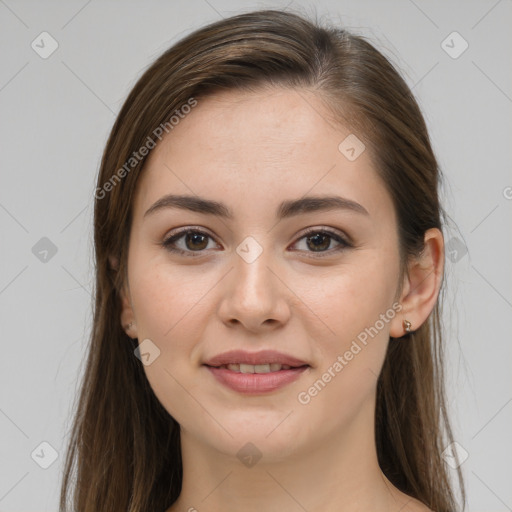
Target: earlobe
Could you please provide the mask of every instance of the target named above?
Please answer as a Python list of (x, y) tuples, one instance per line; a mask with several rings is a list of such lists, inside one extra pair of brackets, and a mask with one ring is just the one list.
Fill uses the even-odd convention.
[(120, 291), (121, 305), (121, 313), (120, 318), (121, 324), (127, 335), (133, 339), (138, 338), (137, 329), (133, 307), (131, 301), (129, 289), (125, 283)]
[[(120, 290), (119, 294), (121, 299), (121, 310), (120, 321), (123, 329), (130, 338), (134, 339), (138, 337), (136, 323), (129, 290), (127, 283), (125, 282)], [(112, 256), (108, 256), (108, 263), (111, 269), (115, 271), (119, 271), (119, 258)]]
[(119, 260), (118, 258), (113, 256), (109, 256), (108, 259), (109, 264), (110, 268), (116, 271), (119, 270)]
[(400, 300), (402, 310), (392, 323), (389, 336), (396, 338), (401, 337), (408, 333), (407, 327), (409, 326), (411, 332), (417, 330), (427, 319), (436, 304), (441, 286), (444, 268), (444, 243), (443, 236), (440, 230), (436, 228), (432, 228), (426, 231), (424, 239), (424, 248), (420, 255), (410, 260)]

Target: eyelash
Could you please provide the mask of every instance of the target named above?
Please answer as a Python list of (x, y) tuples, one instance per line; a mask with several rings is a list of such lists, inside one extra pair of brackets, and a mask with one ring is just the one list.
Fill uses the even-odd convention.
[[(345, 249), (353, 247), (353, 245), (339, 234), (328, 229), (322, 228), (316, 228), (308, 231), (301, 236), (294, 245), (301, 240), (316, 234), (326, 235), (340, 244), (337, 248), (327, 250), (316, 253), (313, 251), (305, 251), (310, 253), (312, 258), (322, 258)], [(201, 256), (206, 250), (194, 251), (180, 249), (173, 246), (178, 240), (191, 233), (203, 235), (213, 239), (213, 237), (207, 233), (199, 229), (195, 229), (187, 228), (166, 238), (161, 244), (165, 249), (173, 253), (193, 257)]]

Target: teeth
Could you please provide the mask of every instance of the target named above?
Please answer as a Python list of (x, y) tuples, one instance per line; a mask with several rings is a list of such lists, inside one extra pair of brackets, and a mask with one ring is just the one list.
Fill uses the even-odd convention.
[(270, 365), (268, 364), (263, 364), (261, 365), (255, 365), (254, 368), (254, 373), (268, 373), (272, 370), (270, 370)]
[[(244, 364), (240, 364), (240, 372), (243, 373), (261, 373), (257, 371), (259, 367), (260, 369), (266, 365), (254, 365)], [(267, 371), (270, 371), (269, 367)], [(260, 372), (263, 373), (265, 372)]]
[(282, 365), (278, 363), (271, 363), (269, 364), (254, 365), (246, 364), (234, 364), (222, 365), (221, 368), (226, 368), (232, 371), (243, 373), (267, 373), (274, 372), (282, 370), (287, 370), (291, 368), (289, 365)]

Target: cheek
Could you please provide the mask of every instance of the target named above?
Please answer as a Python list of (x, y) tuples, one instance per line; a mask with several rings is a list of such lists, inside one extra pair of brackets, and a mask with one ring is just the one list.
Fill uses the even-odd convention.
[(130, 278), (130, 285), (139, 334), (165, 343), (168, 339), (176, 339), (175, 333), (183, 325), (190, 327), (189, 320), (201, 308), (201, 304), (206, 301), (205, 292), (214, 285), (207, 273), (191, 272), (179, 266), (172, 267), (168, 262), (151, 262), (138, 266), (134, 265), (132, 274)]
[(158, 349), (158, 355), (151, 364), (145, 365), (144, 370), (149, 383), (155, 394), (164, 407), (177, 421), (187, 423), (187, 418), (199, 416), (203, 413), (192, 398), (197, 395), (196, 384), (189, 374), (196, 344), (203, 336), (204, 323), (197, 320), (199, 316), (204, 315), (205, 292), (215, 284), (204, 275), (188, 272), (178, 267), (173, 268), (167, 263), (158, 263), (139, 265), (134, 264), (130, 278), (130, 287), (137, 324), (139, 344), (148, 338)]
[(355, 337), (366, 328), (372, 326), (392, 305), (397, 285), (398, 273), (398, 267), (393, 260), (380, 257), (375, 259), (370, 255), (360, 255), (357, 261), (332, 270), (327, 274), (318, 279), (306, 279), (299, 289), (307, 304), (313, 311), (318, 312), (320, 318), (330, 330), (332, 336), (345, 342)]
[(300, 411), (312, 418), (322, 418), (322, 425), (317, 428), (325, 435), (337, 429), (340, 424), (348, 424), (363, 407), (372, 407), (378, 377), (384, 361), (389, 340), (389, 326), (396, 313), (392, 306), (393, 288), (385, 286), (369, 276), (352, 274), (332, 282), (332, 286), (323, 287), (324, 295), (318, 305), (318, 310), (323, 312), (322, 319), (334, 333), (324, 338), (317, 338), (317, 346), (320, 351), (319, 357), (320, 363), (312, 377), (302, 387), (296, 397)]
[(398, 276), (398, 265), (394, 259), (360, 254), (356, 263), (343, 268), (330, 278), (320, 279), (315, 285), (312, 279), (309, 283), (309, 298), (315, 304), (310, 308), (318, 312), (323, 324), (329, 328), (329, 336), (320, 338), (323, 342), (317, 344), (321, 352), (320, 359), (322, 363), (319, 371), (324, 377), (320, 386), (327, 382), (331, 391), (325, 395), (324, 400), (331, 393), (339, 399), (343, 398), (344, 403), (361, 401), (362, 396), (374, 391), (375, 384), (385, 358), (389, 337), (390, 324), (397, 312), (393, 304)]

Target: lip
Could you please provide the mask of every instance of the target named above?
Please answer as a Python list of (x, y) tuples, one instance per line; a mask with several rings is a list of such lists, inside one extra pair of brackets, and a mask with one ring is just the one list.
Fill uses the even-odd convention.
[(265, 350), (253, 353), (241, 350), (232, 350), (218, 355), (206, 361), (204, 364), (210, 367), (232, 364), (245, 364), (256, 365), (276, 363), (296, 367), (308, 366), (310, 365), (306, 362), (289, 355), (272, 350)]
[[(222, 384), (237, 392), (251, 395), (267, 393), (277, 390), (298, 379), (302, 374), (310, 369), (308, 365), (267, 373), (240, 373), (228, 369), (205, 365), (208, 371)], [(245, 363), (249, 365), (254, 363)]]

